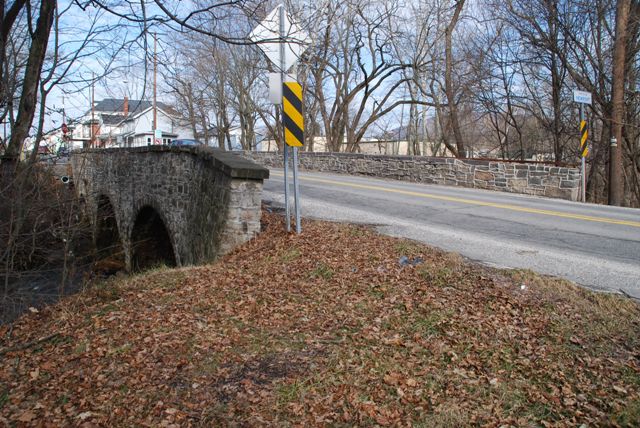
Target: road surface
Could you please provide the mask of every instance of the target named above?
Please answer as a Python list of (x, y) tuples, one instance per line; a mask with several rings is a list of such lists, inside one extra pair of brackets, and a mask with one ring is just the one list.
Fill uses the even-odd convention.
[[(473, 189), (412, 183), (336, 174), (300, 172), (301, 212), (303, 217), (357, 223), (374, 224), (381, 233), (413, 239), (450, 251), (457, 252), (470, 259), (492, 266), (507, 268), (525, 268), (541, 273), (566, 278), (584, 286), (602, 291), (622, 292), (640, 299), (640, 210), (578, 203), (561, 200)], [(283, 170), (271, 169), (271, 179), (265, 181), (263, 199), (283, 205)]]

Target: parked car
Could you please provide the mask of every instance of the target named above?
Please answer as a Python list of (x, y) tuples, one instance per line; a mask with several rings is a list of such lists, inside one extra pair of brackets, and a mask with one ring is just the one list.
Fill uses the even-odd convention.
[(174, 139), (170, 144), (170, 146), (200, 146), (205, 144), (195, 139), (194, 139)]

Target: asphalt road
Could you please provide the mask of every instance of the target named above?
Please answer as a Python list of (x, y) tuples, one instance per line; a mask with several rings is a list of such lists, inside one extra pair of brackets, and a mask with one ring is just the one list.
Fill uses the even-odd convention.
[[(526, 268), (537, 272), (566, 278), (584, 286), (603, 291), (621, 292), (640, 299), (640, 210), (578, 203), (560, 200), (473, 189), (420, 184), (334, 174), (300, 172), (301, 213), (303, 217), (376, 225), (379, 231), (386, 234), (414, 239), (450, 251), (457, 252), (468, 258), (488, 265), (507, 268)], [(270, 180), (265, 182), (263, 198), (277, 205), (284, 202), (283, 170), (272, 169)]]

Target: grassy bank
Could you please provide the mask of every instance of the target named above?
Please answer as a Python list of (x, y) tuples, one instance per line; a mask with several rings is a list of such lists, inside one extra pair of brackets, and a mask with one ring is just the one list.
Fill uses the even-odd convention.
[(640, 421), (640, 310), (637, 303), (617, 296), (590, 293), (563, 281), (520, 271), (499, 271), (470, 264), (459, 257), (408, 241), (381, 236), (364, 227), (306, 221), (302, 236), (284, 234), (281, 216), (264, 213), (265, 231), (256, 239), (211, 266), (154, 271), (130, 278), (111, 279), (90, 292), (66, 299), (55, 306), (29, 314), (0, 331), (0, 421), (9, 424), (84, 424), (111, 426), (206, 426), (229, 425), (373, 426), (378, 425), (417, 426), (511, 425), (522, 426), (637, 425)]

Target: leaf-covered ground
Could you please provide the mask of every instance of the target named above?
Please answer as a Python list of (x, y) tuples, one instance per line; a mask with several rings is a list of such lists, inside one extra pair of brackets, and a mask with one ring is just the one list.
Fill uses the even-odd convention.
[(413, 242), (381, 236), (365, 227), (308, 221), (301, 236), (285, 234), (281, 216), (264, 212), (265, 230), (259, 237), (213, 265), (172, 270), (160, 269), (130, 278), (112, 279), (85, 293), (65, 299), (57, 305), (28, 314), (0, 331), (0, 425), (51, 426), (425, 426), (509, 425), (518, 426), (637, 426), (640, 422), (640, 311), (637, 303), (615, 296), (590, 293), (563, 281), (539, 277), (529, 272), (497, 271), (468, 263), (460, 258)]

